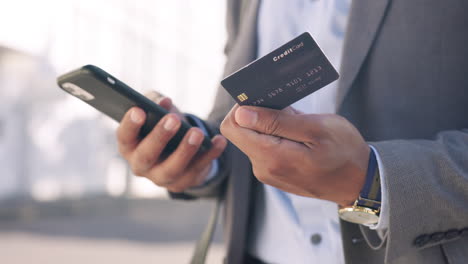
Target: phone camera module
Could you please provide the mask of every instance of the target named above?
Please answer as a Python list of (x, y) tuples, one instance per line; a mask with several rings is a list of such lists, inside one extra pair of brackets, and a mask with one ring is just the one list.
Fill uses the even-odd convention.
[(71, 94), (80, 99), (84, 101), (89, 101), (94, 99), (95, 97), (87, 91), (83, 89), (77, 85), (69, 82), (62, 84), (62, 88)]

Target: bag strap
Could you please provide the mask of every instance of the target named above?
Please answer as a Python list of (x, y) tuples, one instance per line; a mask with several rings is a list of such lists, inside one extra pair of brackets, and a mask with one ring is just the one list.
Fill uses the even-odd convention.
[(200, 238), (197, 242), (191, 259), (190, 264), (205, 264), (207, 254), (209, 250), (214, 233), (218, 217), (220, 207), (222, 199), (220, 194), (216, 199), (215, 203), (208, 222)]

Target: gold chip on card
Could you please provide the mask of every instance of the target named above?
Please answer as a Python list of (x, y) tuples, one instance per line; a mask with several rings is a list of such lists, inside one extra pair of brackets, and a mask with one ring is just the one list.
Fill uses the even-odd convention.
[(236, 97), (240, 100), (238, 101), (241, 101), (242, 102), (248, 99), (248, 96), (244, 93), (241, 94)]

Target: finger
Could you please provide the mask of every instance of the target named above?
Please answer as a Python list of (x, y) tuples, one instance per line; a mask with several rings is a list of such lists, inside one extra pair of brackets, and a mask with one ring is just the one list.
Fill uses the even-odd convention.
[[(196, 168), (190, 168), (188, 171), (188, 166), (196, 159), (196, 155), (204, 138), (203, 132), (198, 128), (191, 128), (186, 134), (176, 150), (165, 160), (157, 167), (156, 167), (151, 171), (151, 175), (155, 175), (157, 177), (152, 179), (158, 185), (167, 187), (172, 186), (178, 187), (180, 189), (184, 189), (189, 186), (193, 185), (196, 180), (196, 175), (200, 174), (202, 169), (198, 172)], [(212, 156), (214, 151), (215, 152), (219, 150), (214, 146), (201, 156)]]
[(167, 97), (160, 93), (155, 91), (151, 91), (146, 93), (145, 92), (145, 96), (162, 107), (169, 112), (178, 114), (179, 116), (183, 117), (183, 115), (173, 103), (172, 99), (168, 97)]
[(166, 97), (160, 93), (153, 90), (151, 91), (145, 92), (144, 95), (146, 97), (155, 103), (160, 105), (162, 107), (168, 111), (170, 111), (173, 107), (172, 100), (168, 97)]
[(239, 126), (235, 119), (234, 115), (238, 108), (234, 107), (231, 111), (225, 118), (222, 123), (220, 128), (223, 135), (228, 139), (242, 151), (251, 158), (264, 157), (271, 155), (271, 153), (280, 153), (283, 148), (286, 150), (290, 147), (298, 148), (302, 150), (305, 145), (273, 135), (263, 134), (251, 129), (249, 129)]
[(203, 133), (200, 128), (192, 127), (188, 131), (175, 151), (165, 160), (160, 164), (160, 168), (161, 174), (166, 175), (170, 178), (169, 182), (175, 181), (178, 177), (180, 175), (185, 171), (187, 166), (194, 157), (198, 150), (204, 137)]
[(159, 101), (157, 103), (162, 107), (171, 113), (173, 109), (174, 109), (172, 101), (173, 100), (168, 97), (161, 97)]
[(210, 172), (213, 160), (217, 159), (223, 152), (227, 145), (227, 141), (222, 135), (216, 135), (212, 140), (212, 147), (206, 152), (199, 156), (194, 158), (186, 170), (182, 177), (178, 179), (175, 183), (167, 187), (171, 190), (178, 191), (182, 191), (190, 187), (197, 186), (203, 183)]
[(287, 138), (296, 141), (303, 142), (307, 142), (323, 133), (322, 127), (324, 118), (320, 115), (315, 115), (311, 114), (307, 115), (301, 114), (294, 114), (290, 111), (283, 111), (257, 107), (243, 106), (237, 109), (234, 114), (236, 123), (242, 127), (251, 129), (264, 134)]
[[(176, 181), (165, 186), (164, 187), (171, 192), (178, 193), (184, 192), (186, 190), (192, 187), (198, 186), (195, 183), (195, 179), (199, 178), (197, 176), (199, 175), (190, 174), (192, 173), (188, 173), (183, 175)], [(212, 166), (208, 166), (204, 168), (204, 171), (200, 172), (206, 177), (210, 171), (211, 167)], [(204, 183), (200, 180), (200, 184)]]
[(125, 114), (116, 132), (119, 151), (124, 157), (129, 153), (134, 150), (137, 145), (139, 141), (138, 136), (140, 129), (144, 122), (146, 117), (146, 115), (144, 111), (136, 107), (133, 107)]
[(161, 120), (153, 129), (140, 143), (134, 151), (130, 162), (132, 167), (133, 172), (137, 175), (144, 175), (160, 158), (160, 156), (170, 139), (175, 135), (177, 131), (180, 128), (181, 122), (176, 114), (168, 114), (161, 119)]
[(212, 138), (211, 143), (212, 141), (212, 147), (197, 159), (196, 162), (190, 165), (190, 170), (197, 172), (197, 171), (201, 171), (205, 166), (209, 165), (212, 161), (216, 159), (223, 153), (227, 146), (227, 140), (224, 136), (220, 135), (216, 135), (216, 136)]
[(158, 92), (153, 90), (143, 93), (145, 94), (143, 95), (152, 101), (156, 103), (159, 103), (160, 99), (165, 97), (165, 96)]
[(203, 132), (199, 128), (191, 127), (187, 132), (184, 137), (179, 144), (174, 152), (157, 166), (153, 167), (148, 174), (151, 180), (157, 185), (164, 187), (166, 187), (176, 182), (183, 174), (188, 164), (192, 160), (200, 145), (203, 140)]

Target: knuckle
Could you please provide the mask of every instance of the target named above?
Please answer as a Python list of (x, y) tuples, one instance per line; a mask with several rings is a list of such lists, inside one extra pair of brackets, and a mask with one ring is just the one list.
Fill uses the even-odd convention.
[(227, 131), (228, 129), (228, 125), (229, 127), (228, 122), (229, 122), (226, 117), (222, 122), (220, 126), (220, 130), (221, 134), (226, 135), (228, 131)]
[(159, 185), (164, 185), (166, 186), (175, 184), (180, 178), (181, 178), (182, 174), (171, 170), (164, 170), (157, 174), (158, 182), (161, 184)]
[(308, 118), (312, 118), (312, 120), (311, 120), (315, 125), (316, 126), (320, 127), (324, 127), (329, 119), (328, 114), (322, 114), (318, 115), (312, 115)]
[(205, 176), (204, 171), (205, 170), (197, 171), (189, 170), (191, 171), (187, 171), (184, 175), (183, 178), (186, 179), (186, 186), (194, 186), (199, 184), (197, 183), (204, 182), (202, 181), (206, 178), (207, 174)]
[(264, 163), (268, 165), (266, 166), (265, 170), (267, 174), (272, 176), (273, 177), (280, 177), (285, 174), (288, 170), (287, 166), (288, 166), (284, 161), (284, 159), (278, 155), (270, 155), (268, 160), (269, 161)]
[(128, 152), (129, 152), (123, 145), (119, 144), (118, 143), (117, 149), (118, 147), (118, 151), (123, 158), (127, 160), (128, 160), (127, 155), (128, 157)]
[(168, 131), (162, 128), (157, 126), (153, 130), (149, 135), (149, 137), (155, 144), (161, 148), (163, 148), (170, 140), (174, 135), (177, 132), (175, 131)]
[(128, 137), (126, 137), (124, 130), (122, 127), (123, 126), (119, 126), (115, 133), (115, 137), (117, 138), (117, 142), (118, 142), (120, 146), (120, 144), (124, 144), (124, 145), (128, 144)]
[(257, 142), (257, 147), (260, 153), (266, 157), (270, 160), (276, 157), (276, 155), (272, 155), (272, 153), (277, 153), (278, 151), (278, 147), (281, 143), (284, 140), (280, 137), (274, 136), (270, 136), (266, 138), (263, 138)]
[(252, 171), (254, 175), (259, 181), (263, 182), (264, 174), (260, 171), (258, 167), (254, 165), (252, 165)]
[(253, 175), (255, 175), (255, 176), (258, 180), (259, 181), (265, 184), (270, 185), (271, 180), (267, 174), (263, 173), (258, 173)]
[(164, 173), (156, 172), (152, 172), (144, 177), (148, 178), (151, 181), (156, 185), (162, 187), (169, 188), (167, 187), (172, 187), (177, 181), (176, 177), (172, 175), (168, 175)]
[(326, 115), (326, 117), (331, 118), (333, 118), (339, 121), (343, 121), (348, 122), (348, 120), (344, 117), (340, 115), (334, 114), (330, 114)]
[(192, 168), (191, 173), (193, 174), (192, 178), (197, 179), (201, 178), (205, 179), (208, 175), (211, 169), (212, 168), (210, 163), (206, 163), (204, 162), (200, 164), (198, 164)]
[[(264, 149), (270, 153), (277, 153), (277, 147), (282, 143), (283, 139), (283, 138), (276, 136), (271, 136), (266, 140), (264, 148), (266, 148)], [(271, 156), (274, 158), (277, 156)]]
[(319, 115), (317, 119), (317, 123), (325, 130), (330, 129), (334, 127), (339, 127), (339, 124), (345, 124), (349, 123), (347, 119), (342, 116), (334, 114), (322, 114), (324, 115)]
[(136, 139), (129, 138), (128, 136), (124, 135), (124, 132), (121, 132), (117, 131), (116, 134), (118, 150), (122, 155), (127, 154), (125, 153), (129, 151), (127, 150), (134, 148), (138, 143)]
[(183, 140), (185, 141), (181, 142), (173, 154), (172, 154), (175, 159), (179, 165), (179, 166), (183, 167), (185, 166), (194, 160), (197, 156), (197, 151), (200, 147), (200, 145), (195, 145), (189, 144), (187, 141), (189, 140)]
[(184, 188), (180, 186), (171, 186), (166, 188), (171, 192), (176, 193), (181, 193), (186, 189), (188, 188)]
[(156, 91), (152, 90), (145, 92), (144, 95), (146, 97), (152, 101), (157, 103), (160, 98), (163, 97), (161, 94)]
[(130, 165), (130, 169), (131, 167), (132, 172), (135, 176), (139, 176), (143, 177), (145, 173), (141, 168), (141, 167), (136, 166), (134, 165)]
[(138, 176), (144, 176), (153, 163), (153, 162), (146, 158), (145, 159), (133, 158), (130, 163), (130, 166), (133, 173), (134, 174)]
[(268, 120), (270, 120), (264, 124), (264, 129), (267, 134), (276, 134), (279, 132), (280, 126), (279, 117), (279, 113), (275, 113), (274, 112)]
[(157, 159), (157, 158), (154, 154), (152, 155), (150, 154), (137, 149), (135, 152), (134, 156), (133, 161), (134, 164), (144, 168), (148, 168), (152, 165), (154, 164)]
[(208, 174), (207, 174), (199, 173), (201, 174), (196, 174), (196, 176), (192, 177), (191, 186), (197, 186), (201, 185), (206, 182)]
[(252, 171), (253, 169), (254, 176), (261, 182), (265, 184), (269, 184), (271, 181), (271, 175), (264, 170), (259, 168), (255, 166), (253, 166)]
[(283, 173), (284, 169), (281, 165), (276, 163), (271, 163), (266, 169), (268, 175), (275, 176), (281, 176)]

